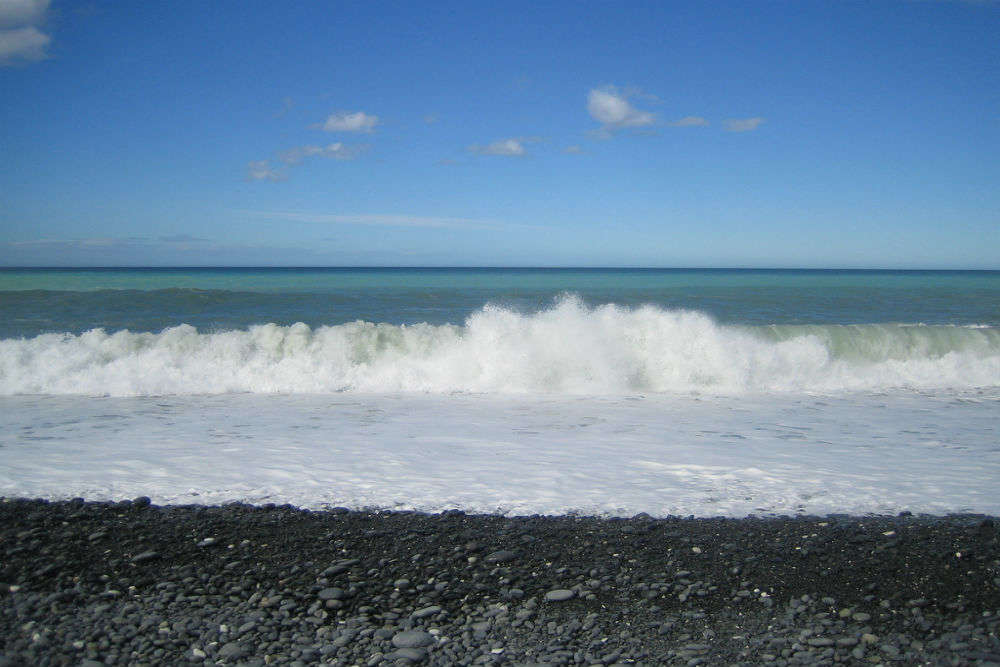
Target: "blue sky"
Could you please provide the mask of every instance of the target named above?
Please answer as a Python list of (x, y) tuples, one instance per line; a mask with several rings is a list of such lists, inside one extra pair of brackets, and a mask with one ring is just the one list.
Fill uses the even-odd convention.
[(1000, 268), (1000, 3), (926, 1), (421, 3), (95, 2), (0, 0), (0, 265), (443, 265)]

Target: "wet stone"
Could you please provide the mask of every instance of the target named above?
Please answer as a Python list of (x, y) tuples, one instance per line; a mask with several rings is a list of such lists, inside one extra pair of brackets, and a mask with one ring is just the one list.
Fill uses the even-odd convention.
[(410, 630), (395, 634), (392, 639), (392, 644), (398, 648), (417, 648), (432, 645), (435, 641), (434, 636), (427, 632), (419, 630)]
[(322, 600), (340, 600), (344, 598), (346, 594), (343, 589), (336, 587), (323, 588), (318, 592), (317, 597)]
[(248, 652), (246, 648), (243, 644), (234, 641), (223, 644), (218, 653), (218, 657), (233, 660), (237, 660), (246, 656)]
[(551, 602), (565, 601), (575, 597), (575, 591), (567, 589), (557, 589), (546, 592), (545, 596), (545, 600)]
[(487, 563), (501, 563), (508, 562), (515, 559), (517, 556), (516, 552), (508, 550), (501, 550), (489, 554), (483, 559)]
[(146, 562), (154, 560), (160, 558), (160, 554), (155, 551), (149, 550), (138, 554), (132, 557), (131, 562), (137, 564)]
[(413, 662), (420, 662), (427, 658), (427, 653), (425, 649), (421, 648), (400, 648), (385, 656), (388, 659), (393, 660), (404, 659)]
[(410, 616), (415, 619), (420, 619), (440, 613), (442, 609), (438, 604), (426, 607), (414, 611)]

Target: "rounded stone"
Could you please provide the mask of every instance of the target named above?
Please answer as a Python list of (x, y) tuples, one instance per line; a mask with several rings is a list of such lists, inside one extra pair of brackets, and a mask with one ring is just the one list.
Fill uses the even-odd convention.
[(226, 658), (232, 660), (237, 660), (246, 656), (247, 652), (246, 648), (238, 642), (228, 642), (219, 649), (218, 656), (221, 658)]
[(575, 591), (567, 589), (557, 589), (546, 592), (544, 600), (554, 602), (565, 601), (575, 597)]
[(513, 560), (518, 555), (514, 552), (509, 550), (501, 550), (488, 554), (484, 560), (488, 563), (498, 563), (507, 562)]
[(331, 587), (329, 588), (325, 588), (319, 591), (317, 595), (320, 600), (342, 600), (345, 596), (345, 592), (343, 589), (335, 587)]
[(393, 636), (392, 641), (393, 645), (398, 648), (418, 648), (430, 645), (434, 643), (434, 637), (429, 633), (419, 630), (411, 630), (398, 633)]
[(415, 619), (421, 619), (438, 613), (441, 611), (441, 607), (437, 605), (433, 605), (414, 611), (410, 616)]
[(425, 649), (417, 647), (418, 648), (399, 648), (385, 657), (391, 660), (405, 659), (411, 662), (420, 662), (427, 658), (427, 653)]

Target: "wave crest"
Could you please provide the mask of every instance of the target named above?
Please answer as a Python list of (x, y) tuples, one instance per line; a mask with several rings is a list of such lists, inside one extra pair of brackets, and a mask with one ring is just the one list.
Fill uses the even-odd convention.
[(164, 395), (168, 394), (376, 392), (461, 392), (607, 394), (643, 392), (701, 392), (718, 393), (993, 387), (1000, 384), (1000, 329), (890, 324), (746, 327), (719, 325), (703, 313), (646, 306), (630, 310), (612, 304), (591, 308), (569, 296), (547, 310), (528, 315), (491, 304), (472, 314), (463, 325), (393, 325), (359, 321), (335, 326), (261, 324), (248, 329), (204, 334), (185, 324), (156, 333), (108, 332), (98, 328), (79, 335), (48, 334), (26, 339), (0, 339), (0, 394)]

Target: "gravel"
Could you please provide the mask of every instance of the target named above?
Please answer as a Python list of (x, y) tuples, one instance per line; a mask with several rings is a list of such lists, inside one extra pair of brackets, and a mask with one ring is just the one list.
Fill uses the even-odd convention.
[(1000, 542), (995, 518), (981, 516), (807, 517), (729, 519), (549, 517), (505, 517), (447, 512), (431, 515), (408, 512), (305, 511), (289, 506), (155, 506), (146, 499), (113, 503), (3, 499), (0, 508), (0, 665), (443, 665), (758, 665), (1000, 665)]

